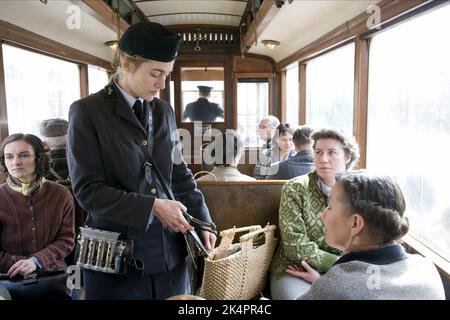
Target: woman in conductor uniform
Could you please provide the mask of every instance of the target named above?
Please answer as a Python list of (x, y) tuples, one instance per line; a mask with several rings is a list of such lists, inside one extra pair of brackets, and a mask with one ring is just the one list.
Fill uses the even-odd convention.
[[(174, 138), (176, 124), (171, 106), (155, 97), (159, 90), (164, 89), (166, 77), (171, 73), (181, 38), (157, 23), (139, 23), (129, 27), (121, 38), (113, 62), (117, 70), (111, 81), (102, 91), (72, 103), (69, 115), (68, 150), (68, 161), (74, 192), (80, 204), (89, 214), (85, 225), (94, 228), (124, 233), (132, 231), (134, 235), (134, 246), (133, 257), (144, 262), (144, 277), (129, 277), (88, 270), (83, 271), (86, 299), (164, 299), (170, 296), (189, 293), (189, 282), (185, 259), (187, 254), (186, 247), (182, 234), (192, 228), (182, 215), (182, 209), (201, 221), (212, 222), (202, 194), (197, 188), (191, 172), (182, 158), (180, 142)], [(145, 166), (146, 160), (141, 146), (146, 147), (178, 201), (168, 200), (159, 181), (152, 170)], [(213, 234), (202, 231), (201, 237), (208, 251), (214, 247), (216, 238)]]

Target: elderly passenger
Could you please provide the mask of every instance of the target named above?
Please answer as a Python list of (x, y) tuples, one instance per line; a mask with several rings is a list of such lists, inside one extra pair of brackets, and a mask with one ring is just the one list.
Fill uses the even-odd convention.
[(413, 255), (407, 254), (398, 241), (409, 231), (409, 220), (404, 216), (405, 208), (405, 201), (399, 186), (390, 177), (370, 175), (364, 172), (354, 172), (338, 176), (337, 183), (333, 186), (327, 209), (323, 211), (321, 218), (325, 225), (326, 231), (325, 240), (328, 245), (344, 252), (327, 273), (321, 277), (318, 272), (311, 268), (306, 262), (302, 263), (305, 272), (295, 265), (288, 268), (288, 273), (313, 283), (312, 287), (298, 299), (331, 299), (335, 300), (386, 299), (392, 300), (403, 299), (445, 299), (443, 285), (438, 272), (432, 262), (417, 254)]
[(255, 180), (254, 178), (241, 173), (238, 171), (237, 166), (242, 154), (243, 143), (240, 137), (233, 131), (227, 130), (227, 132), (221, 135), (215, 136), (213, 142), (209, 144), (205, 150), (205, 154), (210, 155), (211, 159), (213, 160), (214, 168), (210, 173), (210, 175), (206, 175), (196, 180), (198, 181), (209, 181), (213, 180), (224, 181), (250, 181)]
[(267, 149), (271, 148), (271, 141), (276, 129), (280, 124), (280, 122), (278, 118), (272, 115), (268, 115), (259, 122), (258, 128), (260, 137), (264, 142), (263, 146), (262, 147), (263, 149)]
[(336, 175), (345, 171), (352, 167), (359, 156), (358, 146), (340, 131), (335, 129), (322, 129), (312, 134), (314, 154), (315, 171), (288, 181), (282, 189), (279, 211), (279, 222), (281, 238), (280, 244), (272, 262), (271, 271), (271, 293), (273, 299), (294, 299), (309, 289), (310, 284), (286, 273), (287, 266), (306, 261), (321, 272), (327, 271), (338, 258), (339, 251), (328, 246), (324, 239), (324, 225), (320, 218), (321, 213), (327, 207), (327, 199), (335, 182)]

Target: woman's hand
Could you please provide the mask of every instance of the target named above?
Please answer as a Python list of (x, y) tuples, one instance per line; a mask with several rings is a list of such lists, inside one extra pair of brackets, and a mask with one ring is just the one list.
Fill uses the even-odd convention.
[(15, 264), (14, 263), (8, 271), (7, 274), (10, 278), (12, 278), (17, 275), (28, 275), (34, 272), (37, 268), (36, 264), (35, 263), (32, 259), (25, 259), (17, 261)]
[(217, 239), (216, 235), (210, 232), (206, 231), (201, 231), (202, 236), (203, 236), (205, 247), (208, 253), (212, 251), (214, 249), (216, 240)]
[(287, 267), (286, 271), (289, 275), (300, 278), (312, 284), (320, 277), (320, 274), (314, 269), (310, 266), (304, 261), (302, 261), (300, 266), (298, 263)]
[(183, 216), (182, 211), (187, 211), (187, 209), (181, 202), (177, 201), (170, 200), (164, 199), (155, 199), (153, 210), (154, 210), (154, 213), (163, 224), (171, 229), (176, 232), (185, 232), (192, 229), (192, 227), (186, 220)]

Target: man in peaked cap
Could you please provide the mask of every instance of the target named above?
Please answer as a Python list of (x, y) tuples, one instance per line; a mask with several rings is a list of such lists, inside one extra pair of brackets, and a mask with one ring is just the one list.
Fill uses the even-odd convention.
[(217, 103), (209, 102), (210, 95), (213, 88), (209, 86), (197, 86), (199, 91), (199, 97), (197, 101), (187, 104), (185, 111), (183, 113), (183, 120), (198, 121), (204, 121), (208, 122), (215, 121), (218, 118), (224, 119), (224, 111)]
[(68, 121), (60, 118), (51, 119), (43, 120), (40, 124), (40, 135), (42, 136), (42, 140), (46, 143), (50, 150), (51, 168), (53, 169), (46, 178), (53, 181), (62, 180), (68, 180), (69, 174), (66, 156), (67, 133), (68, 127)]
[[(122, 233), (122, 237), (134, 238), (132, 254), (133, 266), (143, 266), (128, 275), (119, 275), (84, 269), (83, 276), (86, 299), (165, 299), (171, 296), (190, 293), (186, 261), (186, 244), (182, 234), (192, 228), (183, 216), (182, 211), (186, 211), (195, 218), (208, 222), (212, 222), (202, 194), (197, 188), (191, 172), (181, 154), (181, 142), (171, 140), (176, 130), (176, 124), (172, 107), (168, 103), (156, 98), (157, 93), (165, 87), (166, 79), (172, 69), (181, 41), (181, 37), (156, 23), (140, 23), (130, 26), (122, 35), (112, 63), (116, 68), (116, 73), (104, 90), (74, 102), (71, 106), (69, 116), (68, 149), (69, 168), (74, 193), (83, 208), (89, 212), (86, 225), (93, 228)], [(177, 201), (168, 200), (161, 183), (147, 163), (144, 150), (151, 155), (162, 176), (172, 190)], [(199, 235), (208, 250), (214, 247), (216, 236), (203, 230)]]

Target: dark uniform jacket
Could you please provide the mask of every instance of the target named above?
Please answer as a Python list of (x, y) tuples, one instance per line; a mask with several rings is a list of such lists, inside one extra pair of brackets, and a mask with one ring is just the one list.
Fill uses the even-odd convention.
[(289, 180), (295, 177), (310, 173), (314, 170), (314, 156), (313, 152), (306, 150), (298, 152), (295, 156), (291, 157), (286, 160), (272, 164), (271, 169), (276, 173), (272, 175), (266, 177), (267, 180)]
[(188, 104), (183, 114), (183, 120), (188, 118), (192, 121), (214, 121), (218, 117), (223, 119), (224, 115), (223, 109), (216, 103), (209, 102), (207, 98), (200, 98), (196, 101)]
[[(167, 272), (183, 261), (186, 256), (186, 246), (182, 234), (173, 232), (163, 226), (156, 216), (148, 226), (151, 212), (156, 197), (165, 198), (153, 172), (146, 176), (144, 167), (145, 159), (139, 144), (146, 146), (178, 200), (186, 206), (190, 214), (199, 219), (212, 222), (202, 194), (197, 188), (191, 172), (181, 157), (181, 145), (179, 140), (172, 141), (176, 128), (173, 111), (169, 104), (156, 98), (150, 103), (144, 105), (145, 122), (143, 127), (138, 121), (114, 82), (110, 82), (103, 90), (73, 103), (70, 108), (67, 155), (74, 193), (80, 204), (89, 214), (85, 224), (95, 228), (125, 233), (131, 229), (136, 231), (135, 236), (134, 257), (144, 261), (146, 274)], [(153, 137), (148, 136), (149, 128), (148, 124), (150, 107), (153, 115)], [(172, 162), (172, 151), (175, 155), (176, 163)]]

